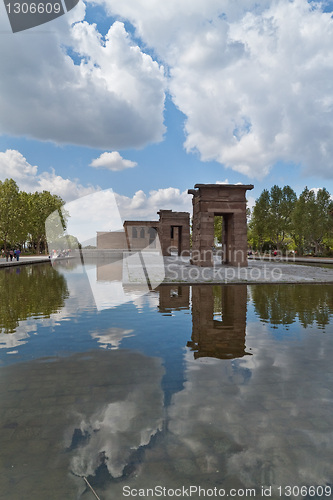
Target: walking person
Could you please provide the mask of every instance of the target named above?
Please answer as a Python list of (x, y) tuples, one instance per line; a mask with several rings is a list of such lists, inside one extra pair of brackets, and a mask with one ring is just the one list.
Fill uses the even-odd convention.
[(21, 252), (19, 249), (16, 249), (16, 260), (19, 261), (19, 257)]
[(12, 261), (14, 256), (14, 251), (12, 250), (11, 249), (9, 253), (10, 261)]

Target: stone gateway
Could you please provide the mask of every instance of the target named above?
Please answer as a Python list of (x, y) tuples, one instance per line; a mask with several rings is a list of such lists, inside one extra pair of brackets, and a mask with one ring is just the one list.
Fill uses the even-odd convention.
[(223, 221), (222, 240), (222, 259), (223, 263), (235, 266), (247, 266), (247, 232), (246, 209), (246, 191), (253, 189), (254, 185), (228, 184), (196, 184), (194, 189), (188, 190), (188, 193), (193, 195), (193, 200), (192, 255), (191, 263), (196, 265), (209, 267), (213, 266), (214, 230), (214, 216), (222, 216)]

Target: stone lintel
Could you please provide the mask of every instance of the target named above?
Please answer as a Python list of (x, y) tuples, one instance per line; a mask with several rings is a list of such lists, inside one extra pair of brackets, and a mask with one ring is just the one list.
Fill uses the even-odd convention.
[(242, 213), (244, 209), (240, 208), (228, 208), (218, 209), (218, 210), (215, 208), (209, 208), (208, 207), (207, 212), (217, 216), (222, 216), (227, 214), (231, 214)]
[(188, 193), (193, 195), (193, 204), (197, 201), (203, 202), (206, 201), (210, 202), (215, 201), (222, 203), (235, 202), (246, 202), (245, 196), (247, 190), (251, 190), (255, 187), (251, 184), (247, 185), (239, 184), (196, 184), (194, 189), (188, 190)]
[[(211, 189), (212, 188), (219, 189), (223, 188), (229, 189), (233, 189), (238, 188), (236, 189), (252, 190), (255, 186), (251, 184), (247, 185), (241, 184), (197, 184), (193, 187), (196, 189), (205, 188)], [(195, 191), (193, 190), (187, 190), (190, 191)]]

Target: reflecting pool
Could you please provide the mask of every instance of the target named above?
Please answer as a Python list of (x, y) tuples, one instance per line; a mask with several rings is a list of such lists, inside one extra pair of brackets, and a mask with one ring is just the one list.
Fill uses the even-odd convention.
[(88, 263), (84, 267), (74, 260), (54, 267), (49, 264), (0, 269), (0, 498), (15, 500), (154, 498), (188, 497), (281, 498), (330, 498), (333, 473), (333, 285), (227, 285), (161, 286), (147, 293), (137, 286), (124, 285), (117, 278), (118, 264)]

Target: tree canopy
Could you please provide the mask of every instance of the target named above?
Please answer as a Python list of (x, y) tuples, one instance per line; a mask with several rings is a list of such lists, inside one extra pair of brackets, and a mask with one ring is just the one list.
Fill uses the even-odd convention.
[(271, 249), (284, 250), (290, 245), (301, 254), (308, 252), (318, 254), (328, 251), (333, 233), (333, 201), (329, 192), (324, 188), (316, 190), (309, 190), (306, 186), (298, 198), (291, 186), (280, 187), (276, 185), (269, 190), (264, 190), (256, 201), (249, 226), (250, 234), (253, 245), (262, 250), (268, 245)]
[(45, 222), (48, 216), (53, 212), (60, 209), (65, 203), (59, 196), (54, 195), (47, 191), (31, 193), (20, 191), (16, 183), (13, 179), (7, 179), (0, 183), (0, 244), (5, 251), (10, 247), (19, 246), (24, 248), (26, 244), (33, 251), (39, 252), (46, 249)]

